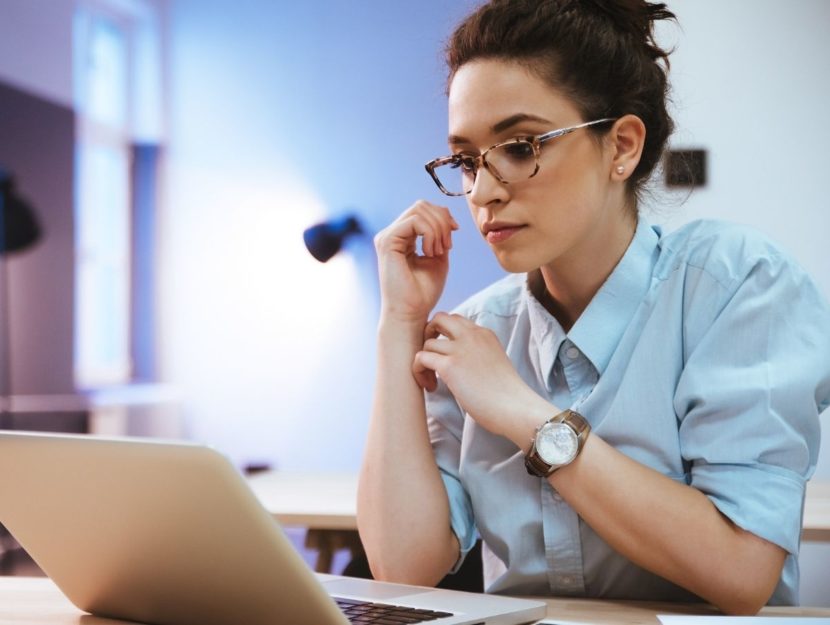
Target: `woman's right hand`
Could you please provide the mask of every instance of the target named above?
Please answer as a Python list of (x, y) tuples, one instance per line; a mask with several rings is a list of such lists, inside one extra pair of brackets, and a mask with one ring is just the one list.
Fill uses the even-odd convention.
[[(409, 208), (389, 226), (377, 234), (374, 240), (378, 258), (382, 309), (381, 314), (388, 319), (410, 323), (425, 323), (443, 291), (449, 266), (448, 256), (452, 243), (451, 232), (460, 228), (447, 208), (419, 200)], [(421, 237), (421, 254), (417, 253), (417, 237)]]

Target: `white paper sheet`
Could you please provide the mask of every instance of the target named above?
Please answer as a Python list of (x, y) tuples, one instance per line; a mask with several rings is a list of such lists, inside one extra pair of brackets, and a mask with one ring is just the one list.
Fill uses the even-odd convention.
[(740, 617), (718, 616), (674, 615), (657, 615), (663, 625), (830, 625), (830, 617), (771, 616)]

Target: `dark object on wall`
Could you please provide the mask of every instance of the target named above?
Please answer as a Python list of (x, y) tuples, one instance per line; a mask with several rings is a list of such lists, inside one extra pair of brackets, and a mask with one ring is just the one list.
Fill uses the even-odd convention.
[(39, 239), (41, 234), (41, 229), (32, 206), (24, 199), (17, 195), (13, 175), (0, 165), (0, 254), (21, 251), (36, 243)]
[(693, 149), (691, 150), (669, 150), (666, 155), (665, 166), (666, 185), (672, 187), (701, 187), (706, 185), (707, 177), (707, 151), (702, 149)]
[(14, 369), (11, 373), (13, 396), (75, 395), (76, 390), (74, 371), (75, 233), (74, 217), (75, 175), (75, 115), (71, 107), (51, 101), (6, 83), (0, 79), (0, 163), (14, 173), (16, 192), (35, 208), (41, 236), (37, 244), (21, 252), (11, 252), (6, 257), (7, 287), (9, 291), (7, 319), (13, 326), (10, 347)]
[(19, 252), (33, 245), (40, 238), (40, 230), (33, 208), (15, 193), (14, 179), (9, 171), (0, 166), (0, 429), (7, 429), (11, 424), (7, 408), (8, 400), (11, 394), (11, 370), (12, 366), (10, 345), (11, 335), (9, 296), (9, 277), (7, 271), (5, 256), (11, 252)]
[(364, 233), (364, 231), (356, 215), (351, 214), (344, 217), (314, 225), (306, 229), (303, 234), (303, 239), (308, 250), (315, 259), (324, 263), (334, 256), (341, 248), (344, 241), (351, 235)]

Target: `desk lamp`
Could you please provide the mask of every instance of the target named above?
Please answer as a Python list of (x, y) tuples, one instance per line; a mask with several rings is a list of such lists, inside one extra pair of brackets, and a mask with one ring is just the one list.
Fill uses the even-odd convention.
[(11, 336), (8, 275), (5, 255), (26, 249), (38, 240), (41, 233), (40, 228), (31, 205), (16, 194), (13, 175), (0, 165), (0, 429), (7, 429), (10, 424), (10, 410), (9, 405), (11, 393), (11, 365), (10, 340)]
[(364, 230), (356, 215), (350, 214), (344, 217), (316, 224), (306, 229), (303, 233), (303, 237), (306, 247), (313, 257), (323, 263), (331, 259), (341, 248), (345, 240), (351, 235), (362, 234)]

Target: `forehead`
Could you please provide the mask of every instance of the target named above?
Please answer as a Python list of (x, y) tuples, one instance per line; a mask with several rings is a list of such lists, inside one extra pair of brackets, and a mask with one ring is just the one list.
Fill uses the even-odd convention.
[(544, 118), (554, 124), (575, 123), (580, 120), (579, 111), (573, 103), (559, 91), (518, 63), (492, 59), (470, 61), (460, 67), (453, 78), (449, 91), (449, 130), (451, 135), (486, 138), (495, 124), (512, 116), (522, 113)]
[(579, 113), (574, 104), (556, 89), (518, 63), (508, 61), (487, 59), (469, 62), (458, 69), (450, 85), (448, 102), (449, 112), (449, 131), (451, 135), (485, 139), (492, 135), (491, 128), (499, 122), (520, 113), (529, 114), (544, 118), (556, 124), (569, 123), (579, 121)]

